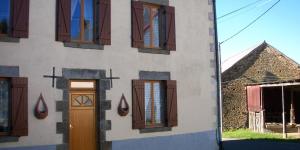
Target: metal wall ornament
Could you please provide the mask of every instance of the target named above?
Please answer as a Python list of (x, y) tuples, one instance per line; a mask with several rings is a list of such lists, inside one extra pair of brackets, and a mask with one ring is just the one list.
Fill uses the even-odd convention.
[(121, 116), (126, 116), (129, 112), (129, 106), (124, 95), (123, 93), (119, 103), (118, 108), (118, 114)]
[[(42, 95), (42, 92), (39, 97), (34, 110), (34, 114), (37, 119), (45, 119), (48, 115), (48, 108), (46, 103)], [(41, 109), (42, 108), (44, 109)]]

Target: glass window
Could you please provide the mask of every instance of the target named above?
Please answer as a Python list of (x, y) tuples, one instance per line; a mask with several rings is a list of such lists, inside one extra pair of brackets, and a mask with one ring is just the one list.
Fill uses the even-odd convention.
[(144, 83), (145, 93), (145, 114), (146, 126), (150, 127), (157, 126), (162, 126), (164, 125), (165, 115), (165, 94), (164, 90), (160, 81), (148, 81)]
[(87, 41), (92, 41), (93, 39), (93, 23), (94, 25), (93, 20), (93, 0), (84, 0), (84, 40)]
[(159, 48), (159, 25), (160, 27), (159, 18), (159, 7), (154, 5), (144, 5), (144, 46), (147, 48)]
[(149, 47), (151, 46), (150, 27), (150, 15), (151, 9), (150, 9), (146, 7), (144, 9), (144, 45), (145, 47)]
[(146, 125), (151, 125), (152, 123), (152, 116), (151, 118), (152, 111), (151, 96), (151, 83), (145, 83), (145, 113)]
[(74, 88), (74, 89), (78, 88), (85, 89), (94, 89), (95, 87), (95, 81), (71, 81), (70, 88)]
[(0, 79), (0, 132), (8, 132), (9, 130), (9, 90), (10, 84), (9, 86), (9, 81), (4, 79)]
[(10, 22), (10, 0), (1, 0), (0, 11), (0, 35), (3, 34), (8, 34), (9, 30)]
[(159, 47), (159, 14), (158, 16), (159, 12), (157, 8), (155, 9), (153, 9), (153, 20), (152, 25), (153, 23), (152, 27), (153, 25), (153, 43), (154, 47)]
[(93, 16), (94, 18), (93, 11), (94, 13), (93, 4), (94, 0), (71, 0), (71, 37), (72, 41), (83, 42), (93, 42), (94, 20)]
[(84, 107), (93, 106), (93, 95), (77, 95), (79, 96), (75, 95), (77, 96), (76, 98), (74, 94), (74, 98), (72, 100), (72, 106)]
[(74, 40), (79, 41), (80, 39), (80, 30), (81, 26), (80, 24), (81, 8), (81, 0), (72, 0), (71, 5), (71, 39)]

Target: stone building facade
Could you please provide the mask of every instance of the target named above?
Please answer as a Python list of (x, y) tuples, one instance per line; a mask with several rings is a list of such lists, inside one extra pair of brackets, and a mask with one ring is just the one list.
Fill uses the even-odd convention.
[(300, 68), (298, 63), (289, 58), (278, 50), (267, 43), (263, 41), (263, 43), (259, 45), (254, 48), (247, 50), (226, 60), (222, 64), (222, 82), (223, 110), (222, 114), (223, 122), (223, 130), (235, 129), (240, 128), (248, 128), (248, 113), (247, 104), (246, 85), (253, 83), (260, 83), (274, 81), (278, 81), (296, 79), (300, 79)]

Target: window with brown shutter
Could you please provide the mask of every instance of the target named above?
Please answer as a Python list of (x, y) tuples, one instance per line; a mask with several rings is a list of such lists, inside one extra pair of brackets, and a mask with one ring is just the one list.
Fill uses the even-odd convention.
[(18, 38), (28, 38), (29, 22), (29, 0), (13, 0), (12, 7), (12, 36)]
[(170, 6), (166, 6), (165, 8), (166, 20), (166, 40), (165, 47), (168, 51), (169, 50), (175, 51), (176, 49), (176, 36), (175, 32), (176, 34), (175, 27), (175, 8)]
[(57, 0), (57, 16), (56, 21), (57, 25), (56, 26), (56, 40), (58, 41), (69, 42), (71, 38), (70, 35), (70, 25), (71, 17), (70, 19), (71, 13), (71, 0)]
[(169, 80), (168, 79), (166, 87), (167, 85), (167, 126), (169, 127), (173, 127), (178, 125), (177, 106), (177, 86), (176, 81), (172, 80)]
[(144, 46), (144, 34), (143, 30), (144, 26), (143, 13), (143, 2), (137, 1), (132, 1), (132, 9), (131, 7), (132, 14), (131, 19), (132, 17), (132, 47), (141, 48), (145, 47)]
[[(19, 77), (15, 77), (11, 78), (2, 78), (1, 81), (5, 81), (6, 82), (1, 82), (0, 92), (1, 96), (0, 101), (4, 102), (5, 98), (9, 98), (7, 103), (1, 103), (1, 107), (7, 107), (5, 112), (4, 110), (0, 111), (2, 112), (0, 116), (1, 120), (6, 118), (6, 122), (5, 120), (0, 122), (0, 136), (27, 136), (28, 134), (28, 80), (27, 78)], [(11, 96), (7, 96), (8, 93)], [(5, 87), (7, 88), (5, 91)]]
[(177, 98), (176, 81), (170, 80), (165, 81), (163, 80), (133, 80), (132, 89), (132, 94), (133, 99), (132, 103), (133, 123), (133, 129), (147, 129), (165, 127), (172, 127), (177, 126)]
[(111, 45), (111, 0), (57, 0), (57, 20), (56, 39), (57, 41), (78, 43), (81, 44), (90, 44)]
[(144, 81), (140, 80), (133, 80), (132, 83), (132, 114), (133, 120), (132, 118), (133, 124), (133, 129), (141, 129), (145, 128), (145, 113), (144, 96), (145, 96), (144, 89)]
[(111, 0), (100, 0), (99, 11), (100, 9), (99, 26), (99, 39), (100, 44), (105, 45), (111, 45)]
[(162, 49), (166, 50), (175, 51), (176, 49), (176, 45), (175, 22), (175, 8), (170, 6), (164, 6), (153, 4), (146, 3), (139, 1), (133, 1), (132, 4), (132, 47), (140, 48), (153, 49), (157, 50)]
[(12, 114), (11, 119), (11, 135), (14, 136), (27, 136), (28, 134), (28, 82), (27, 78), (23, 78), (20, 77), (16, 78), (12, 78), (11, 82), (12, 86), (12, 90), (11, 91), (12, 95), (11, 102), (11, 110)]
[(3, 0), (2, 2), (1, 0), (0, 14), (1, 18), (0, 23), (0, 36), (4, 36), (18, 38), (28, 38), (29, 24), (29, 0)]

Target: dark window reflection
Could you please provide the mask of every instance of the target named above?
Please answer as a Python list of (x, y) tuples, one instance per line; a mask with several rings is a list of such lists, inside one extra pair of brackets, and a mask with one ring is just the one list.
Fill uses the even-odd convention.
[(9, 131), (9, 82), (6, 80), (0, 80), (0, 132), (5, 132)]
[(0, 34), (8, 34), (10, 23), (9, 25), (10, 19), (10, 0), (1, 0), (0, 9)]

